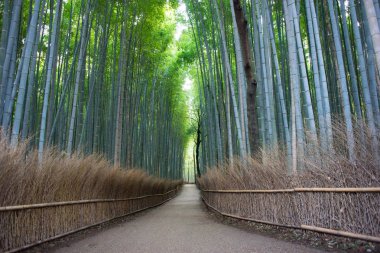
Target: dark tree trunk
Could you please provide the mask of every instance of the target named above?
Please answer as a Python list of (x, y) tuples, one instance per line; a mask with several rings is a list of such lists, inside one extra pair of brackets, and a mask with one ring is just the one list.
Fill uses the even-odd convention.
[(259, 146), (258, 130), (256, 116), (255, 100), (256, 96), (256, 90), (257, 84), (255, 78), (254, 80), (252, 65), (252, 54), (250, 48), (248, 29), (248, 22), (244, 14), (244, 12), (240, 2), (240, 0), (234, 0), (234, 8), (236, 16), (236, 20), (238, 28), (239, 35), (241, 40), (241, 46), (243, 55), (244, 67), (246, 77), (247, 81), (247, 107), (249, 135), (249, 139), (251, 150), (251, 152), (255, 151)]
[(199, 152), (201, 141), (201, 122), (200, 113), (197, 114), (199, 114), (197, 126), (197, 132), (196, 149), (196, 165), (197, 177), (201, 177), (200, 167), (199, 162), (199, 158), (200, 152)]

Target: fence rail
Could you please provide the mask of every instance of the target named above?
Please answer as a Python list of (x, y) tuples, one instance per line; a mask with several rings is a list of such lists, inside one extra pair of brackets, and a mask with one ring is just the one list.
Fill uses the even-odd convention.
[(59, 238), (103, 223), (118, 218), (142, 211), (160, 205), (173, 198), (177, 194), (178, 190), (177, 188), (162, 194), (156, 194), (120, 199), (99, 199), (46, 203), (23, 205), (0, 207), (0, 252), (15, 252), (29, 248), (45, 242)]
[(175, 191), (176, 190), (172, 190), (162, 194), (157, 194), (140, 196), (136, 197), (119, 199), (96, 199), (88, 200), (70, 201), (60, 202), (42, 203), (38, 204), (22, 205), (10, 206), (0, 207), (0, 212), (11, 211), (29, 209), (60, 206), (71, 205), (80, 204), (91, 203), (112, 202), (126, 201), (131, 200), (135, 200), (147, 198), (157, 196), (163, 196)]
[(366, 188), (301, 188), (285, 189), (263, 190), (200, 190), (203, 192), (225, 193), (275, 193), (294, 192), (368, 192), (366, 193), (375, 192), (379, 192), (380, 194), (380, 187), (368, 187)]
[(376, 242), (380, 242), (380, 187), (372, 187), (370, 188), (305, 188), (262, 190), (201, 190), (203, 200), (207, 206), (223, 216), (278, 226), (315, 231)]

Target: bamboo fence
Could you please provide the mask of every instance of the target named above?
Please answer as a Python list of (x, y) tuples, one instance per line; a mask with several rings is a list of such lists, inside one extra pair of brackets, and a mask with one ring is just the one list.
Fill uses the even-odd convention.
[(162, 194), (155, 194), (122, 199), (102, 199), (71, 201), (25, 205), (0, 207), (0, 252), (15, 252), (26, 249), (51, 240), (56, 239), (105, 222), (145, 210), (160, 205), (174, 197), (178, 191), (177, 188)]
[(233, 218), (284, 227), (308, 230), (376, 242), (380, 242), (380, 187), (372, 188), (303, 188), (268, 190), (201, 190), (202, 194), (202, 198), (206, 205), (221, 215)]

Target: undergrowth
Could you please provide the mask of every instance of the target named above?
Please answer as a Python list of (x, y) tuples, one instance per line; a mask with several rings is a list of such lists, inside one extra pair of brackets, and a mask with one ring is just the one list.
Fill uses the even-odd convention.
[(11, 148), (8, 144), (8, 142), (4, 135), (0, 135), (0, 206), (21, 205), (28, 204), (89, 199), (115, 199), (132, 197), (153, 194), (157, 194), (164, 193), (175, 188), (180, 185), (183, 181), (173, 181), (157, 178), (147, 175), (144, 171), (135, 169), (124, 169), (115, 167), (102, 157), (98, 155), (91, 155), (85, 157), (75, 154), (70, 157), (58, 151), (52, 150), (46, 152), (42, 163), (38, 163), (38, 157), (37, 152), (27, 152), (27, 145), (23, 144), (16, 148)]
[[(202, 177), (198, 178), (198, 183), (201, 189), (208, 190), (274, 190), (300, 188), (353, 188), (380, 187), (380, 170), (378, 158), (374, 153), (373, 142), (365, 132), (356, 132), (355, 144), (356, 160), (347, 158), (346, 144), (344, 138), (344, 127), (335, 126), (335, 133), (334, 150), (323, 149), (316, 141), (308, 138), (304, 146), (305, 150), (304, 156), (298, 156), (298, 170), (294, 171), (288, 167), (287, 156), (278, 148), (266, 152), (262, 151), (253, 157), (242, 159), (235, 158), (233, 162), (227, 162), (209, 170)], [(220, 212), (266, 222), (299, 228), (303, 225), (313, 226), (379, 237), (380, 233), (380, 200), (378, 191), (371, 192), (367, 191), (339, 192), (328, 190), (319, 192), (311, 189), (311, 191), (284, 192), (238, 193), (212, 192), (202, 191), (202, 197), (207, 203)]]
[(333, 127), (334, 133), (334, 147), (333, 151), (324, 149), (319, 143), (308, 135), (307, 141), (304, 145), (305, 153), (302, 157), (298, 157), (298, 168), (296, 172), (292, 172), (287, 163), (287, 158), (283, 148), (277, 147), (266, 151), (262, 150), (251, 157), (243, 159), (236, 156), (232, 163), (226, 162), (208, 170), (198, 181), (201, 188), (208, 189), (281, 189), (299, 187), (380, 187), (380, 177), (379, 158), (374, 155), (372, 140), (368, 135), (364, 124), (358, 124), (355, 133), (355, 145), (356, 159), (352, 160), (348, 159), (346, 147), (347, 145), (345, 138), (344, 126), (337, 120)]

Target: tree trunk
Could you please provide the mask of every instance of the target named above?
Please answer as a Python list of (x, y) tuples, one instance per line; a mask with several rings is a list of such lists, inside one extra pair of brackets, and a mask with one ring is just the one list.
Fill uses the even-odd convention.
[(49, 48), (49, 55), (47, 71), (46, 76), (45, 90), (44, 97), (42, 112), (40, 128), (40, 132), (39, 143), (38, 153), (39, 161), (42, 162), (45, 143), (46, 124), (48, 107), (50, 94), (50, 87), (54, 86), (54, 79), (52, 79), (53, 73), (53, 64), (56, 60), (55, 56), (55, 52), (58, 41), (59, 35), (57, 32), (60, 21), (60, 15), (62, 4), (62, 0), (58, 0), (56, 4), (55, 14), (53, 27), (51, 39), (51, 44)]
[[(368, 22), (369, 28), (371, 35), (373, 46), (376, 58), (377, 68), (379, 76), (380, 74), (380, 30), (379, 25), (378, 18), (376, 14), (376, 9), (374, 3), (377, 0), (366, 0), (362, 2), (364, 2), (365, 10)], [(380, 90), (380, 82), (378, 82), (378, 90)]]

